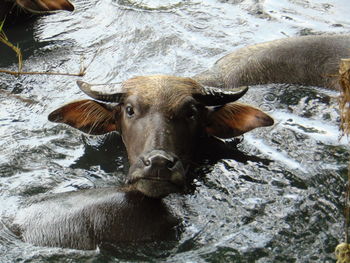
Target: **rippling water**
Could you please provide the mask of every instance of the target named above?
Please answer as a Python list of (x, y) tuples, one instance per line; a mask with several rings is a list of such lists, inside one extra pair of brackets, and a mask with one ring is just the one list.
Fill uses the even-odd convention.
[[(346, 139), (339, 140), (339, 114), (337, 110), (337, 93), (315, 88), (286, 85), (268, 85), (252, 88), (244, 99), (270, 113), (276, 120), (275, 126), (248, 133), (236, 147), (234, 142), (227, 142), (228, 153), (209, 158), (196, 172), (202, 175), (195, 180), (196, 190), (190, 195), (168, 197), (167, 202), (176, 208), (183, 219), (183, 232), (178, 242), (119, 248), (113, 256), (99, 251), (82, 251), (54, 248), (35, 247), (20, 241), (9, 230), (0, 239), (0, 262), (114, 262), (139, 260), (181, 262), (332, 262), (334, 248), (343, 238), (342, 198), (349, 157), (349, 145)], [(76, 11), (72, 13), (60, 13), (41, 17), (25, 25), (7, 30), (8, 38), (22, 48), (24, 56), (24, 71), (45, 71), (78, 72), (82, 61), (87, 70), (83, 80), (97, 83), (118, 82), (135, 75), (164, 74), (191, 76), (208, 68), (219, 58), (237, 48), (250, 44), (296, 35), (350, 32), (350, 3), (346, 0), (307, 1), (303, 0), (211, 0), (205, 1), (75, 0)], [(0, 213), (4, 216), (14, 215), (19, 205), (30, 197), (88, 188), (120, 185), (127, 170), (125, 153), (120, 138), (116, 135), (95, 138), (84, 135), (65, 126), (52, 124), (47, 121), (47, 114), (65, 102), (85, 97), (74, 84), (77, 78), (57, 76), (15, 76), (0, 75)], [(16, 70), (16, 56), (4, 46), (0, 46), (0, 68)]]

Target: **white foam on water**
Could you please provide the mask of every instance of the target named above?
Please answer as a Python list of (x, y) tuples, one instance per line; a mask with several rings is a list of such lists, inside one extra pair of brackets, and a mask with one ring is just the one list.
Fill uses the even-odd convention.
[(285, 112), (281, 111), (274, 111), (271, 115), (279, 125), (283, 126), (288, 129), (308, 136), (316, 140), (325, 144), (338, 145), (346, 145), (350, 142), (348, 140), (344, 135), (341, 139), (341, 133), (339, 129), (336, 125), (319, 120), (315, 120), (302, 117)]
[(255, 138), (252, 134), (248, 134), (246, 135), (245, 136), (245, 141), (249, 144), (259, 149), (260, 152), (266, 155), (270, 158), (277, 161), (284, 163), (287, 166), (292, 169), (297, 169), (303, 172), (307, 172), (307, 168), (303, 166), (296, 160), (295, 160), (288, 156), (288, 155), (289, 154), (278, 151), (265, 143), (262, 139)]

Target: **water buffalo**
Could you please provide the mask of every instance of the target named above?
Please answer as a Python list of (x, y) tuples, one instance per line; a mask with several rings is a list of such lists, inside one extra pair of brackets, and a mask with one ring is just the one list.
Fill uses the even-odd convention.
[(203, 86), (191, 79), (171, 76), (156, 75), (152, 76), (135, 77), (126, 81), (111, 93), (103, 92), (84, 82), (78, 81), (79, 88), (96, 100), (83, 100), (70, 103), (56, 110), (49, 115), (49, 120), (67, 124), (89, 134), (102, 134), (114, 131), (120, 132), (127, 150), (130, 167), (126, 188), (118, 189), (89, 190), (62, 194), (31, 206), (21, 211), (17, 217), (16, 222), (25, 241), (38, 245), (68, 247), (83, 249), (95, 249), (97, 245), (101, 248), (122, 241), (144, 241), (174, 238), (176, 234), (175, 227), (179, 222), (162, 202), (161, 198), (171, 193), (184, 191), (186, 183), (186, 173), (196, 146), (196, 141), (202, 133), (225, 138), (239, 135), (257, 127), (272, 125), (273, 121), (269, 116), (257, 109), (250, 106), (234, 102), (246, 93), (247, 87), (237, 91), (224, 91)]
[(212, 68), (193, 77), (197, 81), (205, 85), (216, 87), (236, 87), (242, 85), (251, 85), (273, 83), (286, 83), (325, 87), (333, 89), (337, 88), (338, 80), (334, 77), (338, 72), (340, 59), (350, 57), (350, 35), (326, 35), (308, 36), (287, 38), (258, 44), (239, 49), (225, 56), (217, 61)]
[(2, 0), (0, 4), (0, 22), (6, 19), (6, 22), (11, 24), (19, 20), (23, 19), (23, 15), (25, 17), (31, 16), (33, 14), (38, 14), (61, 10), (73, 11), (74, 7), (69, 0)]
[(56, 110), (49, 115), (49, 121), (64, 123), (90, 134), (102, 134), (115, 131), (121, 134), (128, 154), (130, 169), (126, 186), (121, 189), (98, 189), (60, 194), (35, 203), (20, 211), (15, 220), (18, 232), (25, 241), (38, 245), (68, 247), (82, 249), (90, 249), (124, 241), (143, 241), (172, 238), (176, 235), (174, 228), (178, 222), (162, 201), (162, 197), (175, 192), (183, 192), (186, 180), (186, 173), (192, 156), (196, 148), (196, 141), (201, 134), (224, 138), (236, 136), (258, 127), (273, 125), (273, 121), (269, 116), (257, 109), (250, 106), (234, 102), (246, 93), (245, 87), (236, 91), (211, 88), (203, 85), (222, 86), (228, 88), (245, 83), (291, 82), (309, 85), (328, 84), (325, 77), (336, 72), (340, 57), (348, 55), (349, 36), (314, 36), (308, 37), (294, 38), (243, 48), (219, 60), (211, 70), (190, 78), (157, 75), (131, 78), (112, 90), (107, 90), (78, 81), (79, 88), (95, 100), (83, 100), (70, 103)]

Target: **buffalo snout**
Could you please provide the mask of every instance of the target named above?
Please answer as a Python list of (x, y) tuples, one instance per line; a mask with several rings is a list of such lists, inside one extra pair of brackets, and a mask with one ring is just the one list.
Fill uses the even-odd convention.
[(155, 150), (150, 152), (150, 153), (146, 155), (141, 157), (141, 159), (145, 166), (145, 172), (148, 173), (152, 174), (152, 171), (160, 171), (164, 170), (166, 174), (167, 170), (171, 171), (175, 169), (177, 167), (175, 167), (178, 161), (177, 157), (164, 151), (159, 150)]
[(162, 150), (154, 150), (142, 155), (136, 163), (130, 167), (128, 183), (134, 186), (139, 191), (150, 197), (162, 197), (171, 193), (183, 191), (185, 186), (185, 170), (183, 164), (176, 155)]

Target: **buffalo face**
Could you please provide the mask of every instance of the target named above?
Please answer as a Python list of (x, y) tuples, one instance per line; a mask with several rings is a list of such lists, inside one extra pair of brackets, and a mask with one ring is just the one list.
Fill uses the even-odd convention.
[(204, 108), (199, 104), (190, 96), (186, 96), (182, 97), (172, 105), (165, 98), (166, 94), (163, 94), (162, 99), (152, 98), (147, 98), (141, 93), (126, 96), (121, 106), (120, 131), (127, 150), (130, 166), (128, 182), (136, 187), (136, 189), (149, 196), (158, 197), (167, 195), (168, 193), (181, 191), (184, 187), (185, 183), (185, 175), (198, 137), (201, 130), (205, 112)]
[(78, 82), (79, 87), (90, 96), (97, 100), (112, 103), (108, 104), (92, 100), (77, 101), (66, 105), (49, 114), (49, 120), (64, 123), (90, 134), (102, 134), (113, 131), (120, 132), (126, 148), (130, 165), (127, 183), (133, 188), (150, 197), (160, 198), (174, 192), (181, 192), (184, 188), (186, 180), (186, 173), (195, 150), (198, 137), (204, 133), (223, 138), (227, 138), (237, 136), (257, 127), (273, 125), (273, 121), (269, 116), (259, 110), (249, 106), (232, 102), (242, 96), (246, 90), (236, 92), (205, 88), (190, 78), (183, 78), (168, 76), (146, 76), (133, 78), (124, 82), (121, 86), (107, 92), (83, 82)]

